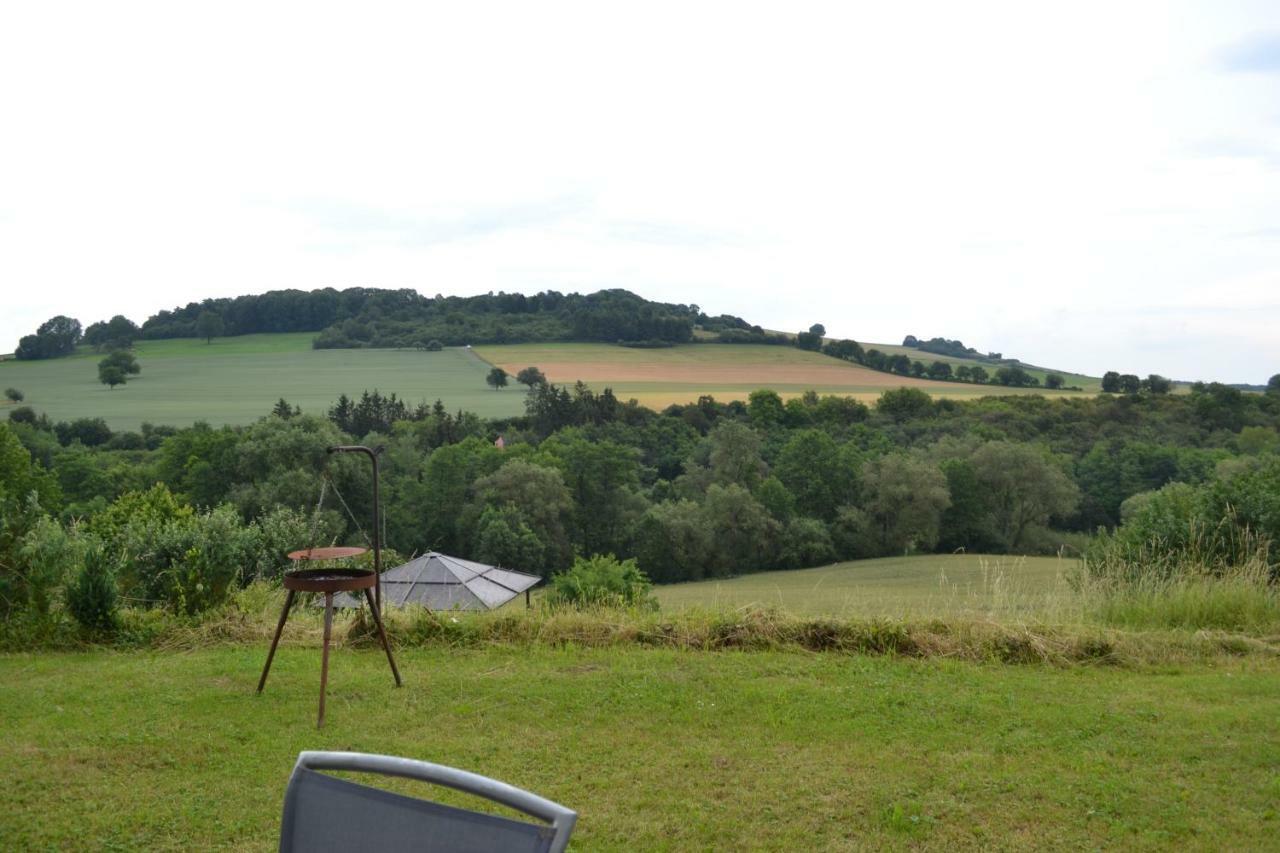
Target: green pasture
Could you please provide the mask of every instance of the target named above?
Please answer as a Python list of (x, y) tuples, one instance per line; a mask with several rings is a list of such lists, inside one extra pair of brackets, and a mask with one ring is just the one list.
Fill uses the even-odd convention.
[(740, 608), (749, 605), (771, 606), (801, 616), (821, 615), (860, 618), (960, 618), (971, 619), (1079, 621), (1082, 609), (1067, 580), (1078, 564), (1074, 560), (1051, 557), (1016, 557), (1001, 555), (940, 554), (860, 560), (801, 570), (764, 572), (731, 578), (660, 586), (655, 590), (664, 610)]
[(264, 695), (253, 695), (266, 648), (241, 644), (193, 652), (95, 652), (0, 655), (0, 766), (4, 767), (6, 805), (0, 812), (0, 835), (7, 849), (272, 850), (275, 844), (285, 783), (299, 750), (356, 750), (408, 756), (463, 767), (523, 786), (579, 810), (575, 850), (800, 849), (1266, 849), (1280, 836), (1280, 668), (1269, 658), (1145, 668), (989, 664), (802, 652), (688, 652), (635, 648), (515, 647), (409, 649), (398, 654), (406, 686), (396, 689), (379, 650), (340, 648), (332, 655), (327, 727), (314, 729), (320, 649), (293, 645), (281, 648)]
[(309, 413), (324, 413), (342, 392), (357, 398), (365, 389), (395, 394), (412, 403), (441, 399), (450, 410), (465, 409), (487, 417), (505, 417), (523, 413), (523, 396), (517, 387), (495, 392), (484, 383), (488, 366), (464, 349), (449, 349), (439, 352), (377, 349), (359, 350), (312, 350), (312, 334), (274, 334), (215, 339), (212, 343), (189, 339), (138, 342), (135, 352), (143, 372), (112, 391), (98, 382), (96, 364), (101, 356), (86, 350), (61, 360), (0, 362), (0, 387), (17, 387), (26, 394), (26, 404), (56, 420), (102, 416), (113, 429), (136, 429), (144, 422), (183, 426), (202, 420), (214, 425), (249, 423), (268, 413), (280, 396)]

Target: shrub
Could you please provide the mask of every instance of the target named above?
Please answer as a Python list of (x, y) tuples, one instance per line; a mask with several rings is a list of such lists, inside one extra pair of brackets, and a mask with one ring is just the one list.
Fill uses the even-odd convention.
[(651, 594), (652, 585), (633, 559), (619, 561), (613, 554), (577, 558), (569, 570), (552, 576), (546, 602), (553, 606), (564, 605), (579, 608), (593, 606), (633, 606), (656, 610), (658, 604)]
[(337, 535), (339, 526), (332, 523), (333, 518), (317, 520), (313, 534), (312, 522), (303, 512), (287, 507), (277, 507), (258, 519), (250, 526), (246, 541), (247, 550), (245, 568), (247, 574), (258, 579), (278, 578), (290, 564), (286, 555), (289, 551), (332, 540)]
[(17, 403), (24, 400), (24, 393), (18, 389), (10, 387), (5, 389), (5, 396), (10, 402)]
[(94, 447), (105, 444), (112, 438), (113, 434), (106, 422), (101, 418), (82, 418), (69, 422), (59, 422), (53, 427), (60, 443), (65, 447), (75, 441), (79, 441), (87, 447)]
[(9, 420), (15, 423), (24, 423), (33, 426), (37, 426), (39, 422), (39, 417), (33, 408), (29, 406), (20, 406), (9, 411)]
[(243, 571), (253, 544), (253, 533), (242, 526), (237, 512), (230, 505), (223, 505), (209, 512), (195, 516), (189, 524), (171, 526), (165, 530), (160, 546), (161, 553), (168, 558), (168, 565), (158, 564), (159, 571), (149, 578), (151, 591), (165, 600), (177, 613), (195, 614), (224, 602), (233, 583), (243, 578)]
[(85, 631), (93, 635), (109, 635), (115, 632), (119, 625), (119, 605), (115, 574), (117, 565), (105, 549), (99, 546), (89, 547), (85, 555), (83, 565), (76, 579), (66, 590), (67, 606), (72, 615)]
[(54, 592), (82, 566), (87, 543), (74, 527), (69, 531), (48, 516), (42, 516), (22, 538), (18, 551), (27, 594), (27, 606), (38, 616), (48, 616)]

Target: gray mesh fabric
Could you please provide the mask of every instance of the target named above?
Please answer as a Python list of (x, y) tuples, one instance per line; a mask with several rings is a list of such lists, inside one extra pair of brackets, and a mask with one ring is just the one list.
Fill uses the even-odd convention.
[(551, 827), (452, 807), (373, 788), (299, 767), (294, 772), (287, 794), (280, 840), (280, 851), (457, 851), (461, 853), (503, 851), (539, 853), (549, 850), (554, 834)]

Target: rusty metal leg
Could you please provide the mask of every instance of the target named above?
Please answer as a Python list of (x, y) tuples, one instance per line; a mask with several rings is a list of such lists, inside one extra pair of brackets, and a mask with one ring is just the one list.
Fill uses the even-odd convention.
[(296, 593), (292, 590), (289, 590), (270, 648), (269, 653), (257, 689), (259, 694), (263, 691), (276, 649)]
[(393, 673), (397, 687), (402, 686), (401, 678), (391, 652), (379, 609), (370, 590), (366, 587), (365, 594), (377, 627), (379, 635)]
[(323, 727), (325, 715), (325, 703), (327, 684), (327, 675), (329, 655), (329, 647), (332, 623), (333, 601), (333, 592), (325, 592), (325, 611), (322, 658), (322, 667), (319, 706), (317, 728)]

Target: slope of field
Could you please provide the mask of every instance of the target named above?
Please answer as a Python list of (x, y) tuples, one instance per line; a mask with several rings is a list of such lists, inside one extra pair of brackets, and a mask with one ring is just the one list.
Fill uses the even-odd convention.
[[(914, 348), (888, 344), (862, 343), (863, 349), (877, 349), (888, 355), (904, 354), (914, 361), (920, 361), (927, 365), (937, 360), (948, 363), (955, 367), (966, 365), (972, 367), (982, 367), (990, 375), (1004, 365), (976, 359), (934, 354)], [(1048, 373), (1055, 373), (1063, 377), (1065, 385), (1079, 387), (1086, 391), (1097, 393), (1101, 391), (1101, 379), (1071, 372), (1021, 364), (1022, 368), (1028, 373), (1040, 379), (1042, 385)]]
[[(326, 727), (314, 729), (320, 649), (282, 647), (263, 695), (253, 694), (266, 649), (262, 644), (182, 652), (96, 652), (0, 656), (0, 754), (7, 796), (0, 827), (6, 850), (276, 850), (285, 785), (300, 750), (341, 749), (409, 756), (484, 773), (563, 803), (580, 813), (572, 845), (578, 850), (1145, 849), (1263, 850), (1275, 848), (1277, 775), (1280, 759), (1280, 664), (1257, 659), (1149, 669), (996, 665), (836, 654), (518, 647), (403, 649), (397, 653), (405, 685), (396, 690), (379, 650), (339, 648), (331, 657)], [(479, 801), (402, 779), (384, 787), (476, 808)]]
[(484, 383), (487, 365), (461, 348), (432, 353), (407, 350), (311, 350), (312, 333), (244, 336), (214, 340), (212, 344), (186, 339), (139, 342), (135, 351), (143, 372), (112, 391), (97, 381), (98, 354), (87, 351), (63, 359), (0, 362), (0, 387), (17, 387), (27, 395), (24, 403), (56, 420), (101, 416), (114, 429), (136, 429), (142, 422), (183, 426), (202, 419), (214, 425), (248, 423), (268, 413), (280, 396), (310, 413), (323, 413), (343, 392), (356, 397), (365, 389), (397, 394), (411, 403), (441, 399), (452, 411), (461, 408), (492, 418), (523, 413), (523, 395), (514, 389), (494, 391)]
[(873, 400), (888, 388), (917, 387), (939, 397), (970, 398), (997, 393), (1020, 393), (1016, 390), (902, 377), (870, 369), (816, 353), (783, 346), (694, 344), (656, 349), (638, 349), (605, 344), (563, 343), (549, 344), (485, 345), (474, 349), (482, 358), (513, 373), (531, 364), (540, 368), (553, 383), (570, 383), (580, 380), (598, 390), (609, 386), (620, 399), (633, 399), (657, 409), (671, 404), (692, 402), (706, 393), (721, 401), (745, 399), (752, 390), (769, 387), (785, 397), (797, 396), (807, 390)]
[(833, 615), (869, 618), (948, 618), (1071, 618), (1074, 605), (1065, 581), (1076, 562), (1050, 557), (1018, 557), (957, 554), (943, 554), (861, 560), (802, 570), (765, 572), (728, 579), (658, 586), (657, 595), (664, 610), (694, 607), (734, 608), (752, 604), (771, 606), (799, 615)]

